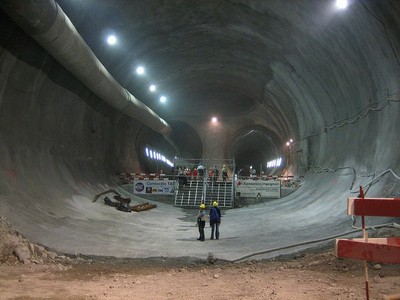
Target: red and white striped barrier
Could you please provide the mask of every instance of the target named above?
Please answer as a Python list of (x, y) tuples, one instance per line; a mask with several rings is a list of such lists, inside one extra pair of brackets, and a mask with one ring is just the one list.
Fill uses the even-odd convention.
[(368, 267), (366, 261), (370, 261), (393, 264), (400, 264), (400, 238), (396, 237), (392, 238), (368, 238), (365, 226), (365, 216), (375, 216), (400, 217), (400, 198), (365, 198), (363, 189), (360, 186), (360, 193), (358, 198), (348, 198), (348, 205), (347, 214), (351, 215), (362, 216), (362, 222), (363, 238), (351, 239), (336, 239), (336, 256), (342, 258), (350, 258), (364, 260), (365, 276), (366, 299), (368, 300), (369, 298)]

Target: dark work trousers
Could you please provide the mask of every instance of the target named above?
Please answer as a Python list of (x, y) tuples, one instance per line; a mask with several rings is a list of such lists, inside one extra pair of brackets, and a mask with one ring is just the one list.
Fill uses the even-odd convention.
[(219, 237), (219, 227), (220, 223), (210, 223), (211, 227), (211, 239), (214, 239), (214, 231), (215, 233), (215, 237), (218, 241)]
[(198, 174), (200, 182), (201, 181), (203, 181), (204, 177), (204, 170), (202, 169), (198, 169)]
[(224, 182), (225, 182), (228, 177), (228, 174), (224, 172), (222, 174), (222, 178)]
[(203, 241), (205, 240), (205, 237), (204, 230), (206, 222), (204, 221), (199, 220), (198, 223), (198, 227), (200, 236), (198, 240)]
[(179, 175), (178, 178), (179, 189), (183, 188), (183, 187), (185, 183), (185, 176), (183, 176)]

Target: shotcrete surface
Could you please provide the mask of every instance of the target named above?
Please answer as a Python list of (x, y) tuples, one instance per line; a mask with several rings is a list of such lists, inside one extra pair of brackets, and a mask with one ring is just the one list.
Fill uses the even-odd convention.
[[(87, 190), (62, 199), (41, 197), (33, 203), (28, 204), (17, 197), (2, 197), (0, 211), (7, 216), (20, 232), (32, 240), (40, 243), (57, 251), (74, 254), (139, 258), (158, 257), (189, 257), (206, 258), (210, 251), (220, 259), (235, 260), (253, 253), (326, 238), (353, 230), (351, 217), (346, 215), (346, 198), (354, 195), (349, 189), (353, 176), (327, 173), (313, 175), (295, 192), (281, 199), (271, 199), (262, 203), (238, 209), (223, 210), (222, 224), (220, 228), (221, 236), (219, 240), (209, 240), (210, 228), (206, 225), (206, 242), (197, 242), (198, 232), (196, 225), (197, 209), (182, 209), (169, 204), (149, 200), (157, 204), (157, 208), (148, 211), (125, 213), (105, 205), (100, 197), (96, 202), (92, 202), (94, 194)], [(322, 242), (300, 247), (291, 247), (287, 249), (251, 257), (252, 259), (273, 257), (282, 254), (292, 253), (306, 247), (322, 245)], [(134, 204), (147, 201), (130, 194)], [(347, 191), (340, 194), (334, 191), (345, 190), (347, 186)], [(376, 224), (379, 220), (373, 219), (370, 224)], [(333, 244), (333, 238), (327, 241)], [(103, 186), (104, 191), (108, 186)]]

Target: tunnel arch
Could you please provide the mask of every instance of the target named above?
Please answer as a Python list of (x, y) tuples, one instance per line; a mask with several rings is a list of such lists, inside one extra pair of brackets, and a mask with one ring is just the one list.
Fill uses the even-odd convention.
[(134, 142), (135, 148), (135, 152), (138, 153), (138, 158), (141, 167), (141, 171), (147, 173), (155, 173), (172, 174), (173, 172), (172, 166), (170, 166), (165, 162), (159, 159), (148, 156), (146, 152), (146, 148), (158, 153), (163, 156), (171, 162), (173, 161), (176, 154), (176, 150), (161, 134), (153, 132), (147, 128), (143, 128), (138, 134)]
[(177, 120), (172, 120), (174, 121), (170, 121), (170, 125), (173, 130), (171, 135), (171, 139), (173, 140), (176, 145), (179, 152), (174, 155), (183, 158), (202, 158), (203, 150), (203, 144), (201, 139), (196, 129), (190, 125), (186, 122)]
[(283, 139), (277, 135), (272, 131), (265, 127), (260, 125), (249, 125), (236, 130), (227, 145), (227, 153), (228, 157), (234, 157), (236, 166), (238, 172), (242, 169), (248, 174), (249, 166), (253, 166), (259, 174), (262, 165), (264, 171), (265, 169), (266, 161), (274, 159), (281, 155)]

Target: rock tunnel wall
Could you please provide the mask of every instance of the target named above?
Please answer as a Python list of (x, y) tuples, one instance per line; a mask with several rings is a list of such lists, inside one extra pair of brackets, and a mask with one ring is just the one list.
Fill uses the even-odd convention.
[(112, 184), (112, 176), (117, 172), (125, 171), (129, 172), (141, 170), (136, 147), (147, 139), (164, 139), (147, 127), (125, 116), (100, 100), (49, 56), (44, 50), (10, 21), (5, 15), (1, 12), (0, 85), (0, 205), (2, 213), (7, 215), (8, 206), (18, 205), (22, 214), (27, 213), (26, 219), (14, 214), (9, 215), (15, 225), (28, 225), (30, 206), (61, 201), (70, 197), (74, 194), (95, 194)]
[[(292, 47), (285, 55), (286, 63), (276, 61), (272, 66), (274, 79), (266, 85), (267, 94), (273, 95), (278, 99), (285, 99), (294, 109), (296, 115), (291, 118), (297, 141), (296, 150), (298, 157), (299, 170), (304, 174), (310, 169), (347, 167), (354, 168), (362, 174), (378, 173), (389, 168), (399, 170), (400, 157), (397, 150), (399, 146), (400, 81), (399, 20), (396, 16), (400, 8), (394, 1), (381, 2), (378, 7), (367, 7), (356, 1), (348, 12), (328, 12), (318, 11), (308, 18), (294, 20), (298, 25), (298, 29), (304, 34), (295, 34), (289, 31), (284, 33), (285, 38), (290, 38)], [(326, 20), (321, 20), (322, 15)]]

